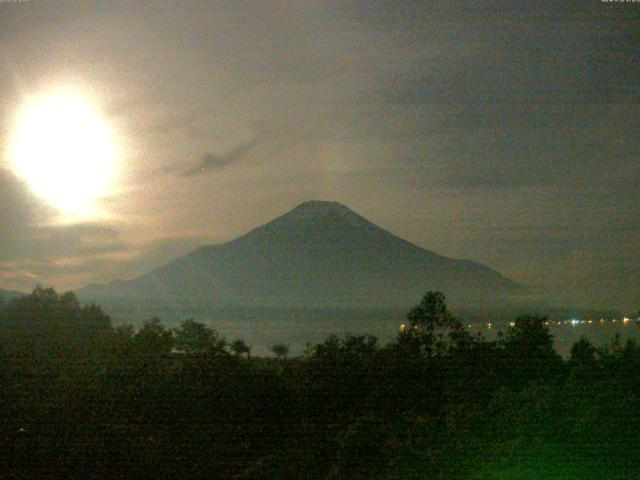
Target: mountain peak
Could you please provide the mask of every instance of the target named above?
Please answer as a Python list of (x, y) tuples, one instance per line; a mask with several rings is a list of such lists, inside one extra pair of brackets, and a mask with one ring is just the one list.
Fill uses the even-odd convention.
[[(392, 236), (391, 234), (378, 227), (346, 206), (336, 201), (314, 200), (308, 200), (270, 221), (229, 242), (229, 245), (238, 245), (256, 242), (267, 242), (272, 248), (276, 237), (293, 244), (297, 242), (307, 243), (311, 241), (326, 242), (326, 235), (358, 231), (367, 234), (375, 231), (384, 236)], [(207, 252), (220, 248), (222, 245), (205, 245), (196, 251)]]
[(343, 225), (349, 225), (352, 227), (364, 227), (371, 228), (375, 226), (370, 222), (346, 206), (336, 201), (309, 200), (300, 204), (285, 214), (266, 225), (272, 227), (293, 222), (297, 224), (301, 223), (314, 223), (324, 221), (336, 221)]
[(314, 200), (310, 200), (302, 203), (295, 207), (291, 212), (321, 212), (344, 211), (351, 211), (348, 207), (336, 201)]
[[(273, 220), (225, 244), (201, 247), (192, 253), (131, 281), (106, 286), (105, 291), (114, 298), (133, 296), (140, 298), (173, 299), (177, 302), (209, 302), (233, 305), (327, 306), (399, 305), (407, 306), (427, 290), (442, 290), (454, 301), (477, 302), (492, 302), (509, 294), (517, 288), (515, 284), (488, 267), (474, 262), (447, 258), (408, 242), (375, 225), (339, 202), (311, 200), (303, 203)], [(95, 297), (97, 289), (88, 293)]]

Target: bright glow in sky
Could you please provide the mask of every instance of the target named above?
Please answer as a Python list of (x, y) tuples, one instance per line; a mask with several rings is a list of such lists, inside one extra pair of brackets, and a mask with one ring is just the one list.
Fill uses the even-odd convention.
[(27, 183), (33, 193), (60, 211), (62, 221), (94, 218), (101, 215), (95, 202), (98, 198), (108, 193), (112, 186), (118, 157), (113, 133), (93, 101), (75, 92), (60, 90), (29, 96), (17, 115), (9, 149), (9, 157), (13, 172)]
[(229, 241), (311, 199), (336, 200), (389, 231), (440, 254), (483, 262), (515, 281), (553, 295), (562, 304), (638, 308), (640, 287), (638, 233), (640, 90), (640, 51), (637, 47), (638, 7), (587, 2), (512, 2), (499, 9), (490, 1), (436, 2), (357, 0), (346, 2), (204, 2), (0, 2), (0, 288), (28, 291), (37, 283), (64, 289), (140, 275), (184, 255), (201, 245)]

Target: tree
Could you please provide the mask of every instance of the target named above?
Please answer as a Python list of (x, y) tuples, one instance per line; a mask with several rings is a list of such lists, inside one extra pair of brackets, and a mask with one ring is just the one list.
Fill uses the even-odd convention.
[(558, 369), (562, 363), (561, 359), (553, 347), (553, 338), (546, 324), (546, 318), (530, 315), (522, 315), (515, 319), (514, 325), (509, 328), (505, 337), (501, 342), (509, 359), (510, 365), (514, 368), (513, 372), (517, 381), (526, 381), (533, 378), (547, 377), (553, 374), (553, 371)]
[(348, 362), (361, 362), (373, 358), (378, 351), (377, 337), (370, 335), (348, 335), (343, 338), (331, 334), (324, 342), (315, 346), (313, 350), (313, 359), (327, 362), (332, 365)]
[(570, 362), (575, 366), (594, 366), (596, 362), (596, 352), (597, 350), (586, 336), (582, 336), (572, 347), (570, 355)]
[(447, 307), (445, 294), (437, 291), (428, 291), (423, 297), (420, 303), (411, 309), (407, 315), (407, 319), (410, 327), (401, 332), (398, 340), (401, 345), (412, 347), (411, 350), (418, 349), (424, 354), (429, 355), (443, 352), (448, 346), (445, 339), (447, 335), (453, 346), (460, 346), (470, 341), (470, 335), (464, 329), (461, 322), (454, 317)]
[(138, 352), (148, 356), (161, 356), (170, 353), (173, 347), (173, 337), (171, 332), (164, 327), (158, 318), (154, 318), (145, 323), (143, 327), (135, 334), (132, 340)]
[(244, 341), (240, 339), (236, 339), (230, 346), (231, 349), (236, 355), (240, 356), (246, 353), (248, 359), (250, 359), (251, 351), (251, 346), (247, 345)]
[(423, 297), (421, 303), (411, 309), (407, 316), (412, 326), (420, 326), (428, 330), (433, 330), (437, 327), (442, 326), (448, 326), (453, 319), (452, 315), (449, 311), (446, 304), (446, 298), (443, 293), (436, 291), (428, 291)]
[(86, 349), (98, 346), (111, 331), (111, 319), (96, 305), (81, 305), (73, 292), (58, 294), (54, 289), (37, 286), (31, 294), (11, 299), (5, 307), (1, 325), (1, 335), (8, 344), (20, 345), (26, 351), (38, 352), (51, 356), (52, 352), (65, 352), (69, 354), (86, 353)]
[(530, 315), (520, 315), (508, 330), (504, 340), (504, 345), (509, 349), (515, 350), (529, 358), (535, 356), (545, 356), (553, 352), (553, 338), (546, 324), (547, 318)]
[(191, 355), (201, 355), (210, 354), (217, 355), (226, 353), (225, 351), (226, 343), (222, 337), (214, 330), (192, 319), (188, 319), (183, 321), (179, 328), (174, 329), (175, 339), (175, 347)]
[(278, 359), (282, 359), (287, 357), (289, 353), (289, 346), (283, 343), (276, 343), (278, 344), (274, 344), (271, 348), (271, 351), (275, 354)]

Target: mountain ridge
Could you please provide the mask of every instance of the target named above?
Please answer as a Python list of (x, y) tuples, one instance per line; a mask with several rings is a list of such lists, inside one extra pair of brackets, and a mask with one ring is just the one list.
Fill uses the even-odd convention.
[(23, 293), (16, 291), (11, 291), (0, 288), (0, 299), (6, 301), (20, 296), (24, 294)]
[(108, 296), (157, 298), (167, 302), (208, 302), (231, 305), (378, 306), (405, 306), (414, 302), (427, 289), (439, 289), (454, 299), (466, 303), (487, 304), (521, 290), (521, 286), (488, 267), (472, 260), (448, 258), (407, 241), (379, 227), (339, 202), (312, 200), (303, 203), (282, 215), (226, 243), (202, 246), (185, 256), (128, 281), (116, 281), (100, 286), (88, 286), (78, 292), (81, 297), (93, 300)]

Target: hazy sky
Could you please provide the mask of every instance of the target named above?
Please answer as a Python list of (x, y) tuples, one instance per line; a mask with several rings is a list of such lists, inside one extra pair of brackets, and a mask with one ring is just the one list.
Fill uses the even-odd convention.
[(118, 182), (101, 204), (110, 217), (73, 224), (56, 224), (56, 211), (14, 176), (4, 158), (0, 162), (0, 287), (27, 289), (37, 282), (65, 288), (140, 274), (204, 243), (225, 242), (309, 199), (337, 200), (390, 231), (441, 254), (483, 261), (518, 282), (547, 289), (554, 297), (587, 305), (640, 307), (640, 61), (640, 4), (602, 3), (598, 0), (537, 2), (303, 1), (39, 2), (0, 2), (0, 152), (4, 152), (15, 116), (26, 95), (62, 85), (87, 92), (99, 101), (122, 146)]

